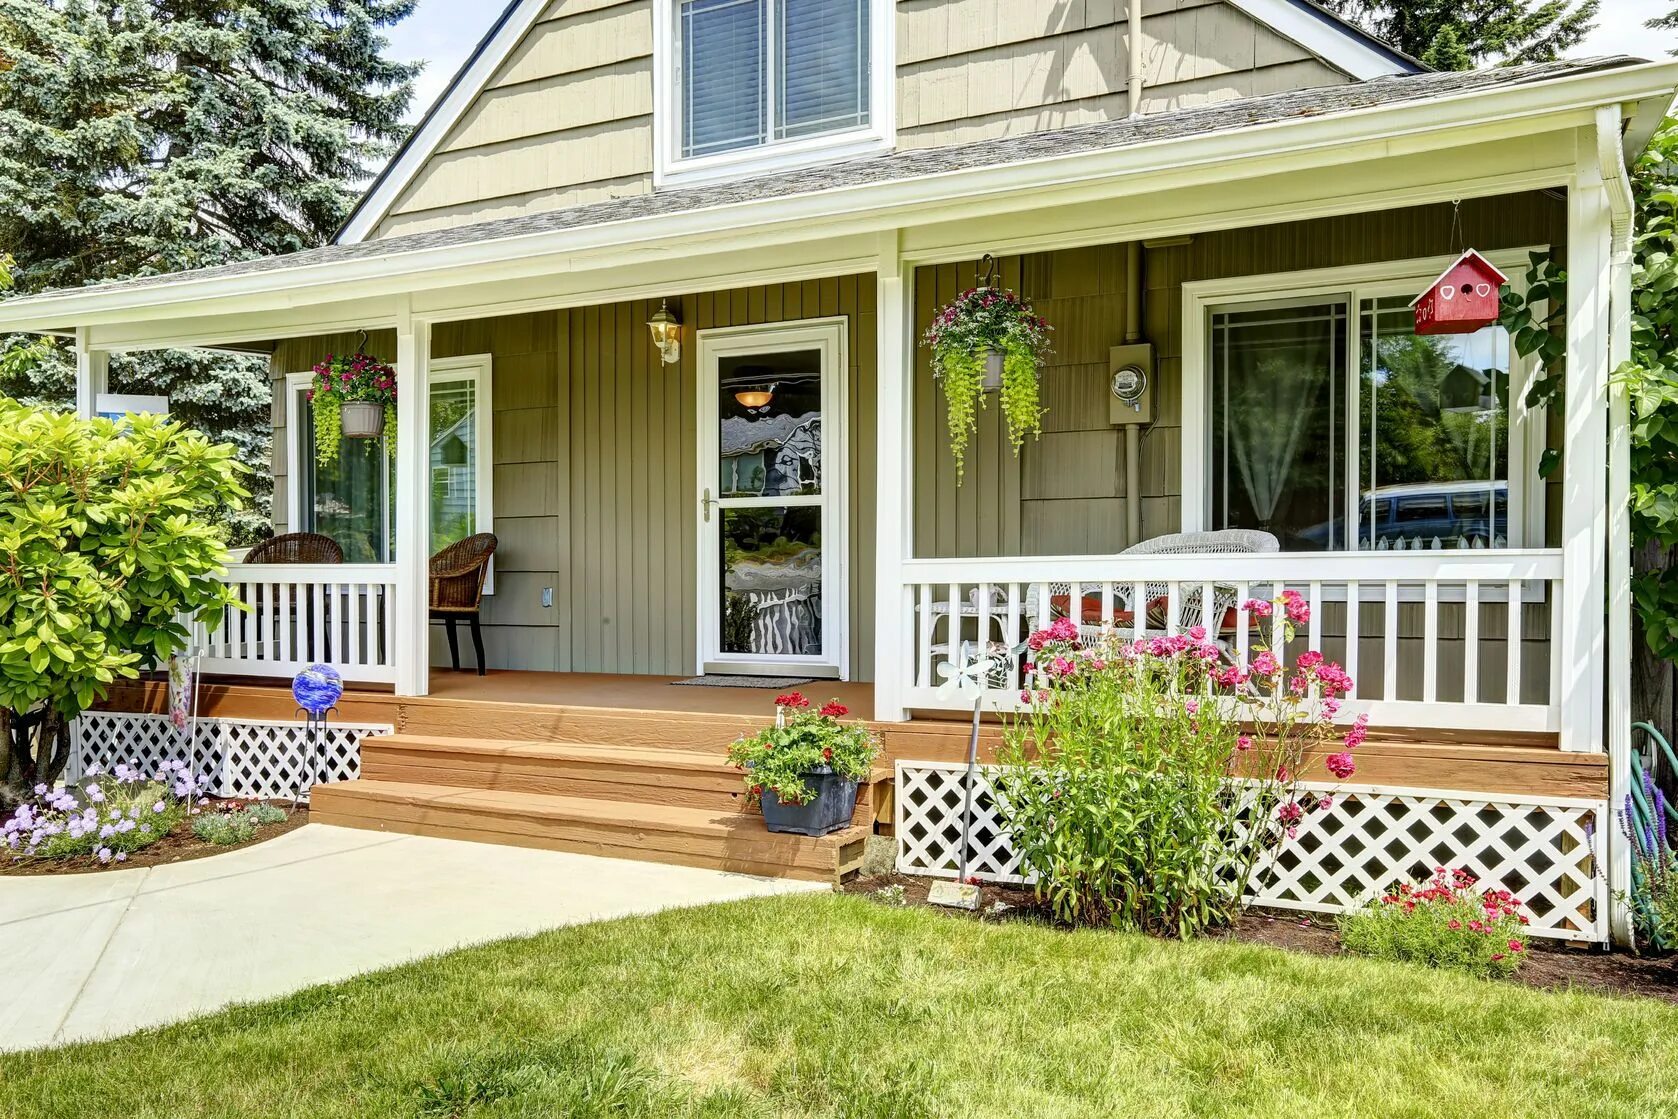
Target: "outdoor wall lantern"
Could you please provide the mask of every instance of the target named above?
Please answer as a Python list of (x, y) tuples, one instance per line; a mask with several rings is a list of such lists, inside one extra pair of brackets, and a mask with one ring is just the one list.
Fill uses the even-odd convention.
[(667, 300), (663, 300), (659, 311), (654, 314), (647, 324), (652, 334), (654, 342), (665, 364), (675, 364), (679, 362), (681, 353), (680, 322), (669, 310)]

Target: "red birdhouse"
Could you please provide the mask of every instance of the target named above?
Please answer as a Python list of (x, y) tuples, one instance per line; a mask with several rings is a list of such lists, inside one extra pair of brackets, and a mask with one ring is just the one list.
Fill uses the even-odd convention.
[(1415, 330), (1418, 335), (1469, 334), (1496, 323), (1500, 317), (1501, 290), (1509, 279), (1474, 249), (1466, 252), (1439, 277), (1412, 305), (1415, 315)]

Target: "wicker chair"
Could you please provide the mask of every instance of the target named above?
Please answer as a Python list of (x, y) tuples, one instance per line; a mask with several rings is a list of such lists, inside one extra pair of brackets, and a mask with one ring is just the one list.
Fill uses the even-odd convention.
[(469, 621), (479, 676), (486, 675), (485, 654), (480, 627), (483, 592), (490, 562), (498, 545), (498, 537), (486, 533), (468, 537), (441, 550), (430, 560), (429, 602), (430, 618), (445, 622), (453, 670), (461, 670), (456, 623), (463, 618)]
[(339, 544), (329, 537), (315, 533), (300, 532), (276, 536), (260, 543), (249, 550), (243, 562), (249, 564), (343, 564), (343, 552)]

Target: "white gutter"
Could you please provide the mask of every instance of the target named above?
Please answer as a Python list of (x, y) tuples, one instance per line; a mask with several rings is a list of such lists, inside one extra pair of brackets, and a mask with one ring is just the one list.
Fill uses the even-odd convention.
[[(1655, 97), (1670, 99), (1678, 85), (1678, 64), (1669, 61), (1493, 90), (1476, 89), (1433, 100), (1399, 103), (1133, 145), (723, 205), (697, 210), (349, 259), (209, 277), (192, 276), (136, 288), (113, 285), (0, 302), (0, 331), (37, 332), (90, 324), (91, 317), (143, 311), (149, 321), (168, 316), (172, 305), (248, 295), (277, 294), (276, 306), (299, 306), (323, 300), (307, 288), (344, 288), (359, 281), (397, 276), (416, 281), (407, 290), (467, 285), (486, 278), (473, 272), (546, 257), (652, 246), (671, 256), (682, 255), (682, 243), (780, 226), (797, 230), (804, 237), (820, 236), (821, 224), (845, 219), (866, 220), (883, 228), (912, 223), (915, 208), (979, 200), (1028, 206), (1044, 191), (1233, 164), (1244, 174), (1312, 152), (1342, 153), (1358, 144), (1395, 142), (1471, 126), (1526, 125), (1544, 116)], [(184, 314), (214, 313), (199, 306)]]
[(1627, 171), (1621, 138), (1622, 113), (1618, 105), (1600, 108), (1595, 129), (1598, 163), (1608, 198), (1611, 226), (1609, 367), (1609, 425), (1607, 605), (1607, 745), (1610, 769), (1608, 828), (1608, 882), (1610, 901), (1610, 930), (1617, 943), (1630, 944), (1632, 933), (1631, 908), (1617, 901), (1631, 889), (1631, 850), (1617, 826), (1618, 813), (1629, 790), (1632, 743), (1632, 570), (1630, 446), (1630, 410), (1628, 390), (1615, 374), (1631, 357), (1631, 312), (1635, 200)]

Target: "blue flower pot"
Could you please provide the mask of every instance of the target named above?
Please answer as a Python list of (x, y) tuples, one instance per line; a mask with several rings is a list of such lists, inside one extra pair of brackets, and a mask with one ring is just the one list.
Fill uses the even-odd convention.
[(843, 777), (824, 767), (804, 774), (804, 782), (817, 792), (815, 798), (803, 805), (783, 804), (773, 792), (767, 790), (761, 799), (762, 813), (769, 832), (821, 836), (849, 827), (855, 811), (858, 793), (858, 781)]

